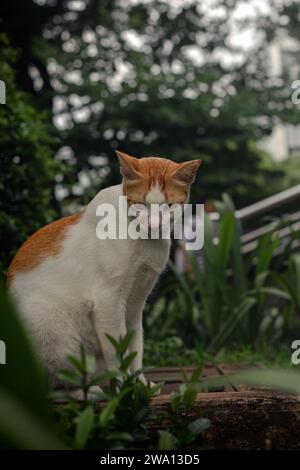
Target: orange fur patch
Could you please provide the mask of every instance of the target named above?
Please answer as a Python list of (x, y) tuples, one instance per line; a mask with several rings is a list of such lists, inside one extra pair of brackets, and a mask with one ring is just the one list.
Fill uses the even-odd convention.
[(135, 202), (143, 203), (148, 192), (154, 187), (158, 187), (164, 195), (167, 203), (184, 203), (188, 199), (190, 187), (194, 180), (197, 171), (201, 162), (200, 160), (194, 160), (187, 162), (177, 163), (165, 158), (149, 157), (136, 158), (119, 151), (115, 151), (120, 161), (121, 172), (123, 177), (123, 191), (125, 196), (127, 196), (129, 205)]
[(8, 284), (10, 284), (13, 278), (18, 272), (29, 271), (34, 268), (44, 260), (45, 258), (59, 254), (62, 240), (63, 240), (67, 230), (70, 226), (78, 222), (83, 214), (76, 214), (58, 220), (45, 226), (37, 231), (26, 240), (17, 252), (9, 267), (7, 276)]

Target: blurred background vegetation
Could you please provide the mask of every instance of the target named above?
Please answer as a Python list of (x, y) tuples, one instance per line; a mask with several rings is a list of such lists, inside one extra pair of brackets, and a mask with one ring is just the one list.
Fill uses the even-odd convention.
[[(299, 297), (288, 288), (300, 289), (298, 262), (292, 249), (274, 261), (273, 255), (277, 248), (275, 232), (262, 239), (255, 251), (247, 256), (241, 254), (239, 238), (242, 234), (232, 208), (240, 208), (300, 182), (300, 143), (279, 157), (266, 142), (280, 126), (298, 131), (299, 107), (291, 102), (292, 83), (297, 77), (299, 49), (299, 6), (297, 1), (216, 0), (212, 1), (120, 0), (2, 0), (0, 8), (0, 79), (5, 81), (7, 88), (6, 105), (0, 105), (0, 204), (1, 272), (4, 277), (9, 263), (21, 243), (40, 226), (83, 207), (101, 188), (121, 182), (114, 149), (118, 148), (136, 156), (147, 155), (165, 156), (178, 161), (200, 158), (203, 163), (191, 194), (192, 202), (209, 202), (221, 199), (224, 191), (231, 202), (221, 214), (221, 233), (217, 254), (212, 246), (213, 233), (208, 232), (203, 267), (191, 259), (189, 273), (178, 273), (172, 264), (149, 302), (145, 324), (147, 336), (146, 358), (155, 358), (157, 363), (177, 361), (186, 353), (186, 361), (195, 360), (208, 351), (223, 353), (232, 349), (256, 351), (284, 344), (298, 322)], [(289, 39), (293, 45), (288, 51), (288, 60), (282, 60), (280, 69), (273, 55)]]

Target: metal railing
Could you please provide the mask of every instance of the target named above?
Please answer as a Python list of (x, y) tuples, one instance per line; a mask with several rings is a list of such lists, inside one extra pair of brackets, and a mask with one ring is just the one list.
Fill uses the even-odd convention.
[[(300, 232), (300, 210), (283, 217), (279, 224), (277, 220), (242, 234), (241, 239), (243, 253), (247, 253), (255, 249), (260, 238), (264, 235), (272, 231), (276, 231), (281, 241), (291, 237), (293, 233)], [(259, 220), (259, 216), (266, 214), (271, 214), (275, 209), (282, 208), (287, 205), (298, 200), (300, 201), (300, 184), (298, 185), (257, 202), (246, 207), (235, 211), (235, 215), (242, 225), (244, 221), (256, 218)], [(211, 220), (217, 222), (220, 217), (219, 213), (215, 212), (209, 214)]]
[[(244, 208), (236, 210), (235, 213), (236, 218), (242, 221), (261, 215), (267, 212), (271, 211), (284, 205), (296, 201), (294, 200), (300, 199), (300, 184), (264, 199), (256, 203), (250, 205)], [(215, 212), (210, 214), (211, 220), (219, 220), (219, 213)]]

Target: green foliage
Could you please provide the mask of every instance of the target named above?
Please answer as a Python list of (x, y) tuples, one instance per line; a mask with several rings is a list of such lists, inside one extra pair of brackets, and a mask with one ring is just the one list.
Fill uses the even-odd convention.
[[(129, 4), (125, 2), (90, 0), (86, 9), (74, 12), (72, 4), (66, 2), (54, 17), (50, 14), (44, 29), (47, 40), (34, 38), (34, 54), (43, 64), (52, 62), (48, 79), (55, 79), (51, 96), (60, 99), (60, 108), (54, 117), (60, 124), (59, 129), (65, 145), (69, 150), (64, 157), (73, 172), (64, 177), (62, 184), (69, 192), (67, 202), (76, 199), (86, 203), (100, 187), (120, 182), (119, 168), (112, 149), (118, 147), (136, 156), (149, 154), (169, 157), (179, 161), (201, 158), (203, 163), (198, 179), (192, 190), (193, 201), (216, 197), (226, 189), (240, 206), (269, 194), (282, 174), (281, 170), (265, 164), (269, 157), (256, 144), (261, 138), (270, 134), (276, 117), (288, 120), (291, 113), (300, 116), (295, 110), (291, 110), (289, 91), (290, 83), (287, 77), (279, 84), (271, 80), (266, 48), (280, 27), (272, 22), (272, 18), (280, 18), (281, 12), (274, 4), (274, 15), (262, 13), (256, 20), (252, 15), (249, 20), (262, 40), (248, 49), (231, 44), (233, 14), (240, 1), (228, 3), (224, 0), (216, 2), (224, 14), (211, 17), (197, 0), (176, 5), (158, 0)], [(245, 17), (235, 26), (239, 31), (247, 21)], [(89, 181), (90, 186), (80, 184), (83, 177)], [(228, 56), (233, 60), (222, 60)], [(60, 114), (65, 118), (61, 123)], [(77, 21), (69, 20), (75, 16)]]
[[(27, 338), (26, 333), (10, 300), (3, 288), (0, 294), (0, 306), (1, 310), (0, 323), (1, 338), (8, 346), (7, 364), (0, 367), (0, 449), (62, 449), (66, 448), (83, 449), (124, 449), (147, 448), (153, 445), (153, 435), (150, 439), (148, 426), (159, 418), (151, 415), (150, 408), (150, 400), (162, 385), (149, 386), (138, 380), (141, 370), (131, 375), (128, 370), (133, 357), (127, 350), (133, 334), (132, 331), (118, 341), (112, 340), (118, 358), (118, 369), (114, 372), (106, 372), (97, 375), (95, 369), (96, 363), (95, 358), (87, 354), (82, 347), (80, 357), (69, 357), (70, 368), (60, 372), (59, 377), (82, 394), (82, 401), (75, 400), (70, 392), (52, 392), (52, 399), (65, 400), (63, 405), (54, 404), (55, 420), (51, 419), (49, 403), (46, 399), (48, 392), (44, 375)], [(192, 442), (207, 425), (207, 421), (199, 422), (190, 420), (187, 415), (195, 400), (195, 382), (200, 376), (200, 369), (198, 374), (193, 376), (191, 382), (182, 387), (177, 401), (184, 406), (186, 416), (181, 422), (179, 410), (173, 410), (176, 415), (176, 430), (172, 430), (177, 447), (183, 446), (187, 441)], [(158, 432), (160, 448), (167, 448), (166, 436), (171, 434), (170, 430)], [(103, 382), (103, 390), (95, 393), (91, 387)]]
[(1, 34), (0, 39), (1, 56), (0, 67), (0, 79), (6, 83), (6, 104), (0, 106), (0, 217), (1, 251), (0, 271), (3, 272), (11, 260), (17, 249), (27, 236), (42, 226), (52, 221), (57, 213), (56, 204), (54, 200), (54, 176), (61, 167), (55, 162), (52, 148), (54, 142), (48, 128), (46, 116), (35, 109), (30, 103), (30, 99), (28, 95), (18, 90), (13, 69), (17, 54), (9, 45), (5, 37)]
[(284, 276), (281, 276), (274, 272), (273, 275), (274, 278), (281, 287), (283, 289), (286, 291), (287, 295), (289, 295), (293, 302), (294, 307), (296, 308), (299, 313), (300, 309), (300, 288), (299, 290), (300, 284), (300, 253), (293, 253), (289, 258), (287, 265), (287, 269)]
[(152, 366), (156, 367), (163, 366), (178, 366), (196, 364), (203, 359), (195, 348), (191, 349), (187, 347), (182, 338), (178, 336), (166, 336), (165, 338), (160, 340), (157, 338), (146, 338), (144, 346), (144, 364), (147, 366)]
[(264, 387), (269, 387), (274, 390), (280, 390), (284, 392), (296, 395), (300, 395), (300, 375), (298, 371), (269, 367), (271, 368), (251, 369), (231, 374), (225, 377), (208, 378), (203, 383), (199, 383), (197, 387), (198, 391), (199, 391), (208, 386), (212, 387), (231, 384), (242, 384), (259, 386)]
[[(106, 372), (95, 377), (95, 360), (81, 349), (81, 359), (70, 358), (71, 370), (61, 372), (59, 377), (73, 386), (79, 387), (82, 392), (83, 402), (76, 402), (69, 393), (54, 394), (54, 397), (64, 398), (67, 404), (59, 408), (56, 413), (61, 431), (61, 437), (71, 448), (82, 449), (121, 449), (148, 448), (151, 444), (148, 428), (151, 423), (155, 422), (160, 418), (150, 415), (150, 400), (162, 385), (160, 383), (150, 387), (139, 381), (138, 377), (141, 371), (134, 374), (128, 373), (128, 368), (133, 358), (132, 354), (126, 352), (134, 332), (130, 332), (118, 341), (113, 338), (109, 337), (115, 349), (118, 362), (118, 370), (114, 372)], [(170, 430), (158, 431), (159, 436), (158, 449), (182, 448), (193, 443), (210, 424), (208, 420), (203, 418), (190, 418), (189, 414), (195, 404), (197, 396), (196, 384), (200, 379), (202, 368), (198, 368), (189, 381), (186, 376), (178, 393), (172, 395), (171, 399), (172, 421)], [(102, 391), (98, 394), (92, 394), (92, 386), (96, 384), (104, 384)]]
[(27, 449), (62, 449), (63, 445), (55, 436), (46, 398), (48, 393), (44, 375), (27, 338), (26, 333), (10, 300), (1, 285), (0, 298), (0, 324), (1, 340), (5, 342), (7, 351), (7, 363), (0, 366), (0, 449), (12, 448)]
[(160, 340), (146, 339), (144, 349), (144, 363), (146, 367), (151, 366), (159, 367), (172, 366), (187, 366), (203, 364), (235, 364), (260, 364), (265, 367), (277, 367), (286, 368), (291, 367), (291, 363), (290, 359), (291, 355), (290, 345), (288, 340), (279, 344), (274, 349), (274, 345), (265, 345), (259, 348), (259, 350), (254, 350), (252, 345), (233, 345), (227, 344), (217, 352), (213, 351), (208, 351), (205, 344), (198, 344), (191, 348), (184, 344), (183, 338), (178, 337), (169, 337)]
[(184, 375), (184, 382), (180, 387), (179, 392), (173, 392), (170, 396), (171, 419), (172, 423), (171, 427), (171, 431), (165, 431), (160, 433), (159, 449), (166, 450), (177, 448), (187, 448), (194, 444), (197, 439), (197, 444), (199, 447), (199, 435), (210, 427), (210, 422), (208, 419), (201, 417), (191, 417), (191, 412), (196, 403), (198, 391), (198, 387), (202, 374), (202, 365), (194, 371), (190, 380)]
[(299, 372), (295, 370), (274, 369), (270, 369), (256, 370), (251, 370), (235, 374), (232, 378), (230, 378), (231, 383), (239, 384), (238, 383), (258, 385), (268, 387), (279, 390), (296, 395), (300, 395), (300, 376)]
[(282, 183), (285, 188), (289, 188), (294, 186), (298, 184), (300, 184), (300, 155), (294, 155), (289, 158), (285, 161), (279, 164), (280, 166), (280, 170), (283, 171), (284, 175), (283, 181)]
[[(59, 377), (82, 391), (83, 402), (76, 402), (67, 392), (59, 395), (55, 394), (55, 397), (63, 398), (69, 402), (57, 411), (57, 416), (62, 430), (61, 435), (70, 447), (79, 449), (83, 448), (90, 449), (118, 449), (142, 447), (150, 443), (146, 425), (152, 420), (149, 407), (151, 397), (155, 394), (160, 386), (150, 387), (138, 380), (139, 371), (135, 374), (130, 374), (128, 368), (133, 358), (132, 354), (126, 352), (134, 332), (129, 332), (126, 336), (118, 341), (110, 337), (110, 339), (116, 350), (118, 369), (114, 372), (105, 372), (99, 375), (95, 375), (95, 360), (82, 349), (80, 358), (69, 358), (72, 369), (60, 372)], [(98, 383), (103, 384), (103, 390), (97, 394), (93, 393), (92, 387)]]
[[(213, 242), (214, 234), (212, 222), (206, 215), (204, 231), (203, 265), (196, 258), (193, 252), (186, 252), (190, 262), (190, 269), (185, 273), (179, 273), (172, 262), (168, 263), (174, 276), (163, 295), (151, 306), (151, 312), (146, 315), (146, 326), (150, 334), (162, 340), (168, 331), (172, 335), (180, 335), (186, 345), (190, 347), (200, 345), (212, 351), (218, 351), (224, 347), (251, 345), (255, 349), (262, 348), (266, 343), (269, 347), (276, 344), (292, 329), (291, 322), (296, 319), (293, 315), (299, 308), (299, 255), (290, 256), (289, 267), (286, 272), (285, 259), (289, 257), (287, 246), (274, 268), (271, 263), (279, 242), (275, 230), (263, 236), (260, 240), (256, 249), (247, 256), (242, 255), (240, 243), (241, 229), (234, 215), (234, 206), (229, 197), (225, 195), (222, 202), (217, 204), (220, 214), (219, 240), (216, 247)], [(285, 272), (280, 274), (279, 262)]]
[[(193, 416), (198, 391), (230, 383), (242, 383), (269, 386), (292, 393), (300, 394), (299, 373), (292, 371), (268, 369), (248, 371), (226, 377), (207, 379), (202, 379), (202, 367), (197, 368), (191, 378), (183, 377), (184, 381), (178, 392), (173, 393), (170, 400), (171, 422), (168, 429), (158, 431), (158, 443), (153, 447), (154, 436), (150, 437), (147, 431), (148, 426), (161, 419), (150, 415), (149, 402), (157, 388), (151, 388), (138, 381), (137, 374), (131, 375), (126, 372), (129, 363), (126, 348), (130, 342), (132, 332), (119, 341), (114, 343), (120, 363), (119, 371), (95, 376), (95, 360), (82, 349), (80, 358), (70, 358), (71, 374), (61, 373), (60, 377), (69, 382), (71, 386), (79, 386), (82, 392), (83, 402), (75, 401), (71, 396), (63, 395), (67, 403), (56, 407), (56, 432), (49, 414), (48, 404), (45, 399), (45, 383), (39, 366), (16, 313), (6, 293), (2, 290), (0, 297), (1, 312), (0, 321), (0, 329), (2, 337), (10, 347), (9, 361), (7, 365), (0, 368), (0, 410), (1, 414), (0, 429), (0, 449), (64, 449), (64, 441), (69, 448), (82, 449), (135, 449), (139, 448), (180, 449), (201, 446), (201, 435), (210, 425), (209, 419), (199, 416)], [(107, 384), (98, 395), (89, 394), (91, 386), (104, 380)], [(16, 371), (17, 362), (19, 366), (20, 376)], [(22, 376), (22, 372), (27, 375), (27, 380)]]
[[(117, 159), (113, 154), (113, 148), (120, 147), (134, 155), (155, 154), (170, 157), (179, 161), (201, 158), (204, 163), (192, 192), (193, 201), (217, 197), (224, 189), (229, 192), (239, 206), (272, 192), (281, 185), (282, 168), (274, 165), (265, 153), (257, 146), (257, 142), (271, 131), (275, 118), (297, 122), (300, 113), (290, 107), (290, 80), (284, 76), (281, 85), (274, 85), (270, 79), (265, 47), (282, 27), (281, 15), (289, 15), (291, 35), (296, 35), (294, 15), (297, 7), (279, 9), (276, 15), (262, 15), (254, 26), (264, 39), (258, 48), (242, 52), (245, 60), (239, 61), (240, 50), (230, 42), (232, 16), (240, 1), (229, 4), (223, 0), (218, 2), (224, 15), (211, 19), (197, 0), (175, 7), (172, 3), (155, 0), (127, 5), (123, 2), (90, 0), (86, 8), (76, 11), (72, 2), (45, 2), (41, 4), (31, 1), (2, 0), (1, 23), (14, 48), (19, 46), (18, 55), (1, 39), (0, 78), (7, 83), (7, 105), (0, 107), (0, 173), (0, 225), (2, 240), (1, 270), (6, 268), (17, 248), (28, 235), (55, 218), (61, 205), (69, 206), (70, 201), (87, 202), (100, 188), (120, 181)], [(46, 124), (53, 116), (65, 147), (56, 156), (66, 161), (69, 171), (58, 166), (54, 153), (58, 146)], [(55, 174), (69, 197), (58, 204), (54, 197), (54, 178)], [(48, 109), (48, 117), (37, 112), (29, 102), (29, 96), (18, 89), (31, 90), (35, 102)], [(191, 58), (190, 50), (199, 53), (201, 65)], [(236, 59), (227, 64), (219, 57), (225, 55)], [(28, 72), (33, 65), (38, 76), (35, 80)], [(37, 81), (41, 82), (41, 89), (35, 86)], [(277, 17), (278, 24), (271, 22)], [(54, 101), (60, 105), (52, 107)]]

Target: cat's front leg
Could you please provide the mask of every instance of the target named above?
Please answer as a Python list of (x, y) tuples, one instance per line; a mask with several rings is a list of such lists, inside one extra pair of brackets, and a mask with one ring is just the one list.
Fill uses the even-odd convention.
[(125, 309), (120, 306), (112, 305), (112, 302), (109, 303), (99, 302), (99, 306), (95, 306), (93, 314), (93, 321), (95, 329), (103, 354), (107, 371), (114, 371), (118, 370), (118, 365), (116, 359), (116, 351), (113, 345), (106, 335), (108, 335), (119, 341), (122, 336), (123, 338), (126, 334)]
[[(134, 373), (141, 371), (143, 365), (143, 345), (144, 341), (143, 336), (143, 329), (142, 320), (143, 310), (145, 302), (139, 302), (136, 297), (134, 302), (129, 302), (127, 308), (127, 322), (126, 320), (128, 331), (132, 330), (134, 334), (129, 347), (130, 352), (135, 352), (136, 355), (131, 363), (130, 368), (131, 372)], [(140, 381), (151, 386), (156, 385), (152, 382), (148, 383), (147, 380), (142, 372), (140, 372), (138, 377)]]
[[(130, 352), (136, 352), (136, 355), (133, 360), (130, 367), (132, 373), (135, 373), (141, 370), (143, 365), (143, 337), (142, 316), (142, 312), (140, 312), (140, 317), (135, 323), (131, 325), (133, 330), (134, 330), (134, 334), (133, 338), (129, 347)], [(139, 380), (146, 385), (148, 385), (153, 388), (156, 384), (151, 381), (148, 381), (141, 371), (138, 376)]]
[[(134, 330), (134, 335), (129, 346), (130, 352), (136, 352), (136, 355), (130, 366), (132, 374), (141, 370), (143, 365), (143, 334), (142, 317), (147, 297), (148, 297), (155, 283), (158, 276), (157, 272), (147, 266), (141, 266), (139, 273), (138, 280), (135, 284), (130, 293), (127, 300), (126, 311), (126, 325), (128, 330)], [(139, 379), (146, 385), (147, 381), (143, 373), (139, 373)]]
[[(143, 338), (142, 315), (142, 311), (138, 312), (134, 312), (134, 318), (129, 319), (128, 324), (128, 330), (132, 330), (134, 332), (133, 337), (129, 346), (130, 353), (135, 351), (136, 355), (130, 365), (130, 369), (132, 373), (136, 373), (142, 369), (143, 355)], [(142, 382), (146, 383), (146, 379), (142, 373), (140, 373), (139, 377)]]

